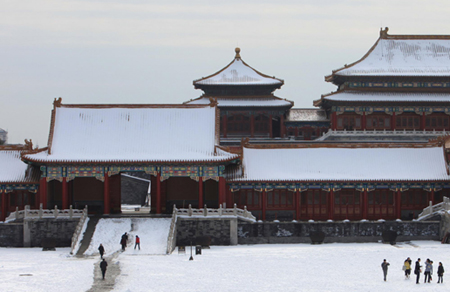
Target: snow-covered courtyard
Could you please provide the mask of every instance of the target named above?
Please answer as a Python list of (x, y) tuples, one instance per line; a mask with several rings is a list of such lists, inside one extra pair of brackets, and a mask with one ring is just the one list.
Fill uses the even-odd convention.
[[(179, 254), (176, 249), (172, 255), (153, 255), (147, 252), (150, 248), (143, 239), (141, 252), (133, 250), (130, 244), (127, 251), (118, 255), (113, 261), (120, 266), (120, 273), (117, 277), (112, 291), (253, 291), (419, 291), (446, 291), (449, 279), (444, 273), (444, 284), (437, 284), (436, 274), (438, 262), (443, 262), (445, 268), (450, 269), (450, 246), (430, 241), (419, 241), (408, 243), (400, 243), (395, 246), (378, 243), (350, 244), (331, 244), (313, 245), (305, 244), (230, 246), (222, 247), (216, 246), (202, 250), (202, 255), (194, 255), (194, 261), (189, 261), (190, 254), (188, 247), (185, 254)], [(70, 257), (68, 248), (59, 248), (55, 251), (42, 251), (38, 248), (0, 248), (0, 263), (1, 291), (84, 291), (89, 290), (94, 280), (94, 265), (98, 265), (99, 259), (98, 254), (82, 258)], [(418, 257), (424, 259), (429, 258), (434, 261), (433, 282), (425, 285), (421, 274), (421, 285), (416, 285), (414, 279), (405, 280), (402, 269), (403, 261), (410, 256), (414, 263)], [(385, 257), (390, 263), (388, 281), (384, 282), (380, 264)]]

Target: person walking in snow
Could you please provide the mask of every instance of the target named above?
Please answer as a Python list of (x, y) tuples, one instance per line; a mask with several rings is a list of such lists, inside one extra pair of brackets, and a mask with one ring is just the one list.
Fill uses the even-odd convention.
[(419, 257), (415, 264), (415, 268), (414, 272), (416, 275), (416, 284), (419, 284), (421, 269), (420, 263), (421, 259)]
[(433, 262), (434, 261), (430, 260), (430, 267), (431, 265), (430, 271), (429, 282), (432, 281), (433, 269)]
[(439, 264), (437, 272), (438, 278), (438, 282), (436, 283), (443, 283), (443, 280), (444, 268), (441, 262), (439, 262)]
[(411, 266), (412, 262), (409, 256), (405, 261), (404, 263), (405, 271), (405, 277), (409, 279), (410, 278), (411, 270)]
[(424, 283), (430, 282), (431, 268), (432, 267), (429, 259), (427, 259), (425, 263), (425, 269), (424, 274), (425, 278), (424, 279)]
[(103, 259), (103, 255), (105, 251), (105, 250), (102, 244), (100, 244), (98, 248), (100, 255), (101, 255), (101, 259)]
[(137, 246), (138, 247), (140, 251), (140, 239), (138, 235), (136, 235), (135, 240), (135, 244), (134, 248), (135, 250)]
[(105, 275), (107, 268), (108, 265), (106, 261), (104, 260), (106, 259), (103, 259), (100, 264), (100, 268), (102, 273), (102, 277), (103, 281), (105, 279)]
[(383, 271), (384, 277), (384, 281), (386, 281), (387, 274), (388, 270), (388, 266), (391, 265), (385, 260), (387, 259), (384, 259), (381, 265)]
[(127, 243), (128, 237), (127, 233), (124, 233), (122, 236), (120, 243), (122, 247), (122, 251), (126, 251), (125, 250)]

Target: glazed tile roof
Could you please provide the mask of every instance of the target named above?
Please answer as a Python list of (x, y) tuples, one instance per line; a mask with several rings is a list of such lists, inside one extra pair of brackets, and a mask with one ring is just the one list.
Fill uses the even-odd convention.
[(286, 122), (292, 122), (311, 121), (329, 121), (326, 114), (325, 110), (319, 109), (299, 109), (292, 108), (289, 112), (287, 117)]
[(342, 69), (337, 70), (332, 74), (344, 76), (450, 76), (450, 38), (435, 38), (423, 36), (423, 39), (416, 37), (408, 39), (407, 36), (398, 37), (394, 36), (388, 36), (388, 38), (380, 38), (367, 54), (360, 60)]
[(272, 77), (259, 72), (248, 65), (241, 59), (239, 54), (240, 50), (239, 48), (236, 48), (236, 57), (231, 63), (221, 70), (207, 77), (202, 78), (194, 81), (194, 85), (283, 85), (283, 80)]
[(430, 148), (318, 148), (262, 149), (244, 148), (242, 165), (244, 174), (242, 177), (235, 177), (233, 181), (359, 181), (408, 181), (449, 180), (450, 176), (447, 173), (447, 167), (443, 150), (440, 146)]
[(155, 107), (137, 106), (130, 107), (124, 106), (105, 107), (67, 106), (55, 107), (55, 114), (52, 123), (54, 124), (49, 141), (50, 150), (24, 156), (26, 160), (41, 162), (67, 162), (71, 163), (90, 162), (193, 162), (215, 162), (232, 160), (238, 156), (218, 149), (218, 134), (216, 134), (216, 108), (208, 106), (197, 106)]
[(21, 150), (0, 150), (0, 183), (37, 183), (39, 180), (39, 171), (25, 163), (21, 159)]
[[(293, 102), (287, 100), (274, 97), (266, 98), (224, 98), (218, 97), (214, 99), (216, 99), (218, 103), (218, 107), (287, 107), (293, 106)], [(192, 100), (185, 103), (187, 104), (198, 104), (205, 105), (210, 103), (209, 97), (200, 97), (202, 98)]]
[(324, 96), (323, 99), (335, 101), (360, 101), (385, 102), (389, 101), (394, 102), (450, 102), (450, 93), (422, 93), (414, 92), (416, 93), (408, 92), (374, 92), (352, 91), (344, 91), (338, 92), (329, 95)]

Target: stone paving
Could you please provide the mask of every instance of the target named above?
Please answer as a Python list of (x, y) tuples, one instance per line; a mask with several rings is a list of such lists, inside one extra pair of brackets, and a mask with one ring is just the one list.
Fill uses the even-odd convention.
[(107, 269), (104, 281), (102, 278), (102, 274), (100, 269), (100, 265), (101, 259), (95, 264), (94, 273), (94, 282), (92, 286), (87, 292), (99, 292), (110, 291), (114, 288), (115, 280), (120, 274), (120, 265), (118, 259), (118, 257), (122, 251), (118, 251), (110, 256), (105, 258), (108, 264)]

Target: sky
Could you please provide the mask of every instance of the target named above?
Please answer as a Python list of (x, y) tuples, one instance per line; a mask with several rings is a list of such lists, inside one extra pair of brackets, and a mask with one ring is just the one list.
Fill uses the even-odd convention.
[(258, 71), (285, 80), (285, 85), (274, 95), (294, 101), (296, 108), (312, 108), (313, 101), (337, 88), (333, 85), (325, 82), (324, 77), (336, 69), (360, 59), (378, 39), (380, 27), (389, 27), (389, 34), (450, 34), (450, 6), (446, 0), (424, 1), (347, 0), (341, 1), (319, 0), (256, 1), (244, 0), (212, 1), (200, 0), (180, 1), (130, 0), (126, 1), (108, 0), (0, 0), (0, 128), (8, 131), (8, 143), (23, 143), (24, 139), (32, 139), (35, 146), (47, 147), (53, 98), (62, 97), (63, 104), (120, 103), (180, 103), (199, 97), (203, 92), (193, 89), (193, 80), (215, 73), (233, 60), (235, 47), (240, 47), (242, 59)]

